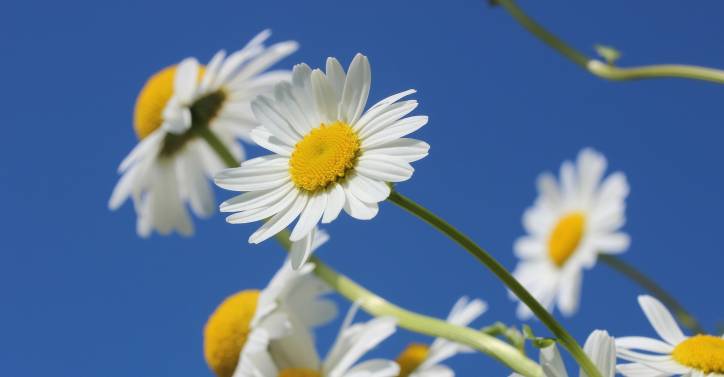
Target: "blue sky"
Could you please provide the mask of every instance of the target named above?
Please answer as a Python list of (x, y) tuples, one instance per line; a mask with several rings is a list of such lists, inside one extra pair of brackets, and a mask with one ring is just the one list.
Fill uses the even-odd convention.
[[(515, 264), (511, 243), (523, 233), (519, 217), (535, 197), (535, 175), (575, 156), (580, 148), (590, 145), (608, 155), (610, 168), (626, 172), (632, 188), (626, 228), (633, 245), (624, 258), (661, 282), (710, 329), (721, 320), (724, 307), (716, 289), (722, 285), (721, 268), (724, 258), (721, 240), (724, 184), (722, 138), (724, 91), (720, 85), (679, 80), (611, 83), (591, 77), (526, 34), (505, 12), (478, 0), (441, 2), (397, 1), (336, 2), (148, 1), (107, 2), (72, 0), (60, 2), (31, 0), (6, 4), (0, 18), (3, 82), (0, 93), (4, 142), (0, 151), (3, 245), (0, 255), (0, 375), (210, 376), (202, 358), (201, 335), (205, 318), (222, 298), (240, 289), (263, 287), (283, 260), (283, 253), (271, 242), (253, 248), (245, 242), (254, 227), (227, 225), (221, 215), (197, 223), (194, 238), (168, 237), (137, 238), (131, 206), (111, 214), (105, 206), (117, 178), (116, 166), (137, 141), (131, 127), (132, 104), (149, 74), (190, 55), (206, 62), (217, 49), (234, 50), (262, 29), (272, 28), (275, 41), (295, 39), (302, 49), (279, 65), (284, 68), (301, 61), (320, 67), (327, 56), (337, 56), (346, 66), (357, 51), (370, 56), (373, 76), (372, 102), (408, 88), (418, 89), (419, 114), (430, 115), (430, 123), (415, 135), (432, 145), (429, 157), (417, 163), (415, 177), (398, 188), (467, 232), (511, 269)], [(387, 202), (373, 221), (361, 222), (345, 217), (328, 227), (334, 239), (319, 253), (329, 264), (392, 301), (421, 312), (443, 317), (460, 294), (486, 299), (491, 308), (476, 325), (500, 321), (516, 323), (505, 289), (491, 275), (453, 243)], [(678, 61), (724, 68), (723, 4), (616, 0), (595, 3), (560, 0), (543, 4), (525, 0), (520, 5), (582, 50), (591, 51), (594, 43), (607, 43), (623, 51), (622, 65)], [(605, 328), (615, 335), (653, 334), (634, 300), (641, 290), (603, 265), (585, 274), (582, 307), (578, 315), (563, 322), (582, 341), (593, 328)], [(460, 376), (504, 376), (508, 371), (484, 356), (461, 356), (450, 361)], [(423, 338), (401, 331), (373, 353), (393, 358), (406, 343)], [(336, 333), (337, 323), (321, 330), (317, 339), (323, 353)], [(218, 190), (217, 200), (232, 195)], [(250, 156), (262, 151), (249, 147)]]

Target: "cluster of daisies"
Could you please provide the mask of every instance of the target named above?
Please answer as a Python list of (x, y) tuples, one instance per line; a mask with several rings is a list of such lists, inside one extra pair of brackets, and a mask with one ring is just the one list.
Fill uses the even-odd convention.
[[(187, 208), (199, 217), (208, 217), (216, 211), (213, 185), (241, 193), (223, 202), (220, 207), (231, 224), (263, 222), (248, 240), (255, 245), (290, 229), (291, 255), (265, 289), (241, 291), (225, 300), (212, 314), (205, 328), (205, 359), (218, 377), (353, 377), (450, 377), (455, 373), (440, 362), (470, 348), (439, 338), (430, 345), (412, 344), (394, 360), (376, 359), (359, 362), (362, 357), (396, 331), (395, 318), (380, 317), (355, 324), (356, 305), (348, 312), (334, 344), (323, 360), (314, 345), (314, 328), (336, 318), (337, 306), (325, 296), (331, 289), (314, 276), (310, 255), (329, 238), (317, 225), (333, 222), (343, 211), (355, 219), (368, 220), (377, 216), (379, 203), (389, 198), (392, 184), (410, 179), (414, 170), (410, 164), (428, 155), (428, 143), (405, 137), (428, 123), (427, 116), (409, 114), (418, 107), (411, 89), (390, 96), (368, 107), (372, 71), (367, 57), (357, 53), (346, 71), (337, 59), (328, 58), (324, 70), (297, 63), (291, 71), (270, 69), (299, 48), (293, 41), (265, 45), (271, 33), (265, 30), (233, 54), (220, 51), (205, 65), (190, 57), (151, 76), (139, 94), (134, 111), (134, 128), (139, 141), (119, 166), (120, 177), (108, 205), (114, 210), (130, 199), (136, 211), (138, 235), (179, 233), (188, 236), (195, 230)], [(577, 312), (584, 270), (593, 268), (599, 255), (626, 252), (630, 238), (620, 230), (625, 224), (625, 202), (629, 189), (625, 174), (618, 172), (605, 176), (607, 160), (593, 149), (583, 149), (575, 162), (565, 161), (561, 167), (559, 179), (547, 172), (538, 178), (539, 197), (522, 218), (527, 234), (516, 241), (513, 248), (520, 261), (513, 274), (545, 308), (569, 316)], [(643, 311), (662, 340), (642, 337), (611, 338), (604, 330), (591, 333), (584, 349), (605, 377), (620, 373), (627, 376), (724, 376), (724, 338), (710, 335), (685, 336), (665, 307), (651, 296), (638, 298)], [(462, 298), (455, 304), (447, 321), (465, 327), (486, 311), (483, 301)], [(541, 348), (540, 363), (546, 376), (568, 376), (556, 346)], [(254, 144), (269, 151), (264, 156), (246, 159), (242, 143)], [(517, 315), (522, 319), (531, 318), (531, 311), (521, 302)]]

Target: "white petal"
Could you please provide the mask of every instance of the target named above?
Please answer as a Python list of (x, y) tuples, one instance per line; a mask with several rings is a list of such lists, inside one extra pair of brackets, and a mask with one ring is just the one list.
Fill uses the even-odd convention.
[(226, 220), (228, 223), (235, 224), (247, 223), (259, 221), (287, 210), (297, 199), (300, 196), (298, 190), (292, 189), (282, 198), (278, 201), (273, 203), (271, 206), (248, 210), (236, 213), (227, 217)]
[(344, 190), (340, 184), (333, 183), (328, 190), (328, 194), (327, 207), (322, 218), (322, 223), (326, 224), (334, 221), (342, 210), (345, 204), (346, 198)]
[(407, 135), (417, 130), (428, 123), (428, 116), (413, 116), (399, 120), (390, 126), (378, 131), (362, 141), (362, 149), (368, 149), (384, 144)]
[(354, 325), (348, 328), (343, 328), (330, 352), (330, 355), (324, 363), (323, 369), (325, 377), (339, 377), (344, 376), (346, 371), (367, 352), (376, 346), (385, 339), (394, 333), (396, 325), (394, 319), (390, 317), (377, 317), (363, 324)]
[(153, 132), (139, 142), (123, 160), (119, 166), (118, 172), (123, 172), (138, 161), (145, 158), (154, 158), (160, 149), (162, 141), (166, 133), (159, 129)]
[(373, 156), (368, 156), (364, 155), (358, 159), (358, 165), (355, 170), (359, 173), (373, 179), (388, 182), (401, 182), (407, 180), (412, 176), (414, 169), (409, 163), (391, 158), (383, 159)]
[(363, 115), (363, 116), (355, 126), (359, 130), (358, 134), (363, 140), (380, 131), (389, 127), (394, 123), (398, 121), (411, 112), (418, 106), (417, 100), (408, 100), (383, 107), (371, 109)]
[(514, 251), (517, 258), (524, 259), (536, 259), (542, 256), (546, 255), (547, 249), (545, 244), (539, 239), (535, 237), (528, 236), (524, 236), (517, 239), (514, 244)]
[(338, 102), (337, 102), (333, 87), (329, 83), (323, 73), (316, 68), (311, 75), (312, 86), (318, 111), (321, 116), (321, 121), (324, 123), (330, 123), (338, 120), (337, 115)]
[(283, 143), (291, 147), (295, 145), (299, 138), (289, 120), (283, 117), (282, 113), (277, 109), (278, 103), (264, 96), (261, 96), (252, 102), (251, 107), (255, 116), (264, 127)]
[(214, 194), (204, 172), (200, 155), (191, 147), (177, 159), (177, 174), (180, 180), (184, 184), (192, 209), (197, 216), (202, 217), (209, 217), (215, 212)]
[(371, 81), (371, 71), (369, 61), (367, 57), (361, 54), (357, 54), (350, 65), (344, 87), (338, 117), (349, 124), (354, 124), (359, 118), (364, 110), (370, 89)]
[(286, 184), (270, 190), (254, 191), (244, 193), (228, 200), (224, 202), (220, 205), (220, 212), (233, 212), (249, 210), (264, 207), (277, 201), (286, 195), (295, 186), (290, 182)]
[[(602, 377), (614, 377), (616, 368), (616, 349), (614, 340), (606, 331), (596, 330), (590, 334), (584, 346), (584, 350), (601, 374)], [(582, 377), (588, 377), (588, 375), (581, 370), (579, 375)]]
[(346, 75), (341, 65), (338, 60), (332, 57), (329, 57), (326, 62), (326, 66), (325, 73), (332, 87), (335, 91), (337, 98), (338, 102), (340, 102), (342, 98), (342, 94), (345, 86)]
[(327, 204), (327, 194), (323, 192), (316, 194), (310, 194), (305, 208), (302, 212), (298, 222), (293, 229), (290, 238), (291, 242), (298, 241), (311, 232), (315, 226), (319, 223)]
[(277, 214), (268, 221), (254, 233), (250, 236), (249, 241), (251, 243), (257, 244), (273, 236), (289, 225), (301, 212), (306, 204), (307, 196), (303, 195), (299, 195), (293, 204)]
[(400, 159), (409, 163), (419, 160), (427, 156), (430, 146), (425, 142), (413, 139), (401, 138), (373, 148), (365, 150), (365, 155), (372, 156), (391, 156)]
[(359, 133), (366, 127), (369, 122), (377, 118), (381, 114), (387, 112), (389, 106), (390, 106), (402, 98), (407, 96), (416, 92), (415, 90), (409, 88), (409, 90), (395, 94), (384, 99), (380, 101), (374, 105), (366, 112), (360, 117), (359, 121), (354, 124), (353, 127), (354, 130)]
[(628, 364), (619, 364), (617, 367), (618, 372), (623, 375), (627, 377), (667, 377), (668, 374), (646, 366), (642, 364), (634, 363)]
[(193, 58), (186, 58), (178, 65), (174, 79), (174, 94), (182, 104), (190, 105), (196, 91), (196, 84), (198, 79), (199, 65), (197, 60)]
[(645, 337), (632, 336), (630, 337), (622, 337), (616, 338), (616, 343), (617, 347), (629, 349), (636, 349), (666, 354), (673, 352), (674, 346), (656, 339)]
[(218, 74), (218, 72), (224, 60), (226, 54), (224, 50), (220, 50), (214, 55), (207, 65), (199, 87), (199, 92), (204, 93), (209, 91)]
[(271, 46), (243, 67), (235, 79), (240, 81), (248, 79), (267, 69), (280, 60), (291, 54), (298, 49), (299, 46), (297, 42), (291, 41), (286, 41), (275, 44)]
[(580, 298), (580, 293), (583, 274), (579, 269), (569, 271), (566, 271), (561, 279), (558, 295), (558, 307), (562, 314), (570, 317), (577, 311)]
[(352, 174), (348, 179), (347, 186), (357, 198), (367, 203), (376, 203), (384, 200), (390, 195), (390, 187), (384, 182), (371, 179), (359, 174)]
[(293, 148), (287, 145), (262, 126), (260, 127), (254, 128), (251, 132), (250, 136), (253, 141), (260, 146), (270, 151), (278, 154), (284, 156), (292, 156)]
[(675, 345), (686, 339), (686, 338), (670, 313), (661, 302), (651, 296), (645, 295), (638, 296), (639, 303), (649, 321), (661, 338), (670, 344)]
[(375, 217), (379, 210), (377, 203), (367, 203), (363, 202), (355, 196), (347, 186), (343, 186), (344, 191), (346, 198), (344, 206), (344, 211), (354, 218), (361, 220), (369, 220)]
[(613, 254), (617, 254), (625, 251), (629, 248), (630, 242), (630, 237), (624, 233), (618, 232), (615, 233), (598, 236), (595, 239), (595, 246), (598, 251), (602, 253)]
[(394, 377), (398, 375), (400, 368), (398, 364), (390, 360), (378, 359), (373, 359), (361, 363), (355, 366), (345, 373), (342, 377)]
[(540, 350), (540, 363), (545, 376), (550, 377), (567, 377), (568, 375), (557, 347), (554, 344)]
[(593, 199), (599, 184), (607, 165), (605, 157), (601, 154), (591, 148), (585, 148), (579, 153), (577, 163), (578, 173), (580, 192), (583, 197), (582, 199), (588, 202)]
[(313, 241), (316, 235), (316, 227), (300, 240), (292, 243), (290, 250), (290, 257), (292, 268), (297, 271), (302, 265), (304, 265), (311, 255), (313, 248)]

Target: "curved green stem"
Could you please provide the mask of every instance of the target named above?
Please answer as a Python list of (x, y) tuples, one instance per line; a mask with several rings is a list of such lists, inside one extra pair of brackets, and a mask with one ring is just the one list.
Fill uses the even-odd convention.
[(590, 57), (572, 47), (546, 29), (531, 18), (512, 0), (495, 0), (495, 4), (502, 6), (520, 24), (529, 32), (562, 55), (592, 74), (600, 78), (619, 81), (658, 78), (681, 78), (706, 81), (724, 84), (724, 70), (688, 65), (667, 64), (663, 65), (653, 65), (625, 68), (620, 68)]
[[(529, 377), (544, 377), (543, 372), (538, 364), (526, 357), (524, 353), (512, 346), (488, 334), (465, 327), (453, 325), (445, 321), (411, 312), (386, 301), (348, 278), (339, 274), (325, 264), (317, 256), (312, 256), (311, 261), (316, 265), (315, 274), (343, 296), (352, 302), (358, 302), (363, 309), (372, 315), (379, 316), (387, 315), (396, 318), (399, 326), (410, 331), (436, 337), (440, 337), (466, 345), (491, 356), (503, 363), (519, 374)], [(223, 144), (208, 128), (204, 128), (199, 134), (225, 163), (229, 167), (239, 166), (238, 162)], [(277, 240), (285, 250), (290, 251), (289, 231), (285, 230), (276, 235)]]
[(654, 281), (643, 274), (634, 267), (628, 264), (619, 258), (611, 255), (604, 254), (600, 254), (598, 258), (612, 268), (618, 271), (642, 287), (650, 292), (664, 304), (673, 311), (678, 321), (683, 325), (696, 333), (705, 334), (706, 332), (699, 323), (674, 297), (669, 294)]
[(450, 224), (415, 202), (393, 190), (388, 199), (399, 206), (423, 220), (456, 242), (493, 272), (519, 299), (528, 306), (533, 313), (542, 321), (576, 360), (589, 377), (601, 377), (600, 373), (577, 342), (533, 296), (493, 257), (468, 237)]
[[(509, 367), (521, 375), (533, 377), (544, 377), (543, 372), (538, 364), (526, 357), (524, 353), (505, 342), (485, 333), (470, 328), (454, 325), (443, 320), (418, 314), (402, 308), (391, 303), (380, 297), (329, 267), (316, 256), (312, 256), (309, 262), (315, 264), (315, 274), (337, 292), (352, 302), (358, 303), (362, 309), (374, 316), (390, 316), (396, 318), (398, 326), (410, 331), (434, 337), (440, 337), (469, 346), (496, 359)], [(286, 250), (290, 249), (289, 235), (288, 231), (282, 231), (275, 237)]]

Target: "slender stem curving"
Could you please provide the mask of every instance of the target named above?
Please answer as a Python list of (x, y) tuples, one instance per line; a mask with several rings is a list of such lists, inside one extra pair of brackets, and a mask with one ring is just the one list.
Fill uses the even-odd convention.
[(419, 204), (393, 190), (388, 199), (409, 212), (423, 220), (456, 242), (493, 272), (521, 301), (527, 305), (530, 309), (549, 329), (576, 360), (589, 377), (601, 377), (600, 373), (577, 342), (533, 296), (492, 256), (468, 237), (454, 227)]
[[(315, 264), (315, 273), (333, 289), (352, 302), (358, 302), (362, 309), (375, 316), (387, 315), (396, 318), (399, 326), (410, 331), (436, 337), (440, 337), (467, 345), (498, 360), (520, 374), (527, 377), (544, 377), (543, 371), (539, 365), (527, 357), (524, 352), (494, 337), (479, 331), (465, 327), (453, 325), (445, 321), (415, 313), (399, 307), (378, 296), (346, 277), (339, 274), (325, 264), (317, 256), (312, 256), (311, 262)], [(239, 163), (215, 135), (210, 130), (199, 132), (201, 136), (225, 163), (229, 167), (237, 167)], [(285, 250), (289, 251), (291, 246), (288, 229), (276, 234), (277, 240)]]
[(724, 84), (724, 70), (698, 66), (673, 64), (653, 65), (625, 68), (615, 66), (590, 57), (571, 46), (550, 32), (530, 17), (516, 4), (515, 0), (494, 0), (496, 4), (501, 6), (522, 26), (533, 35), (565, 57), (597, 77), (605, 79), (619, 81), (661, 78), (681, 78), (706, 81)]
[(678, 321), (683, 325), (696, 333), (703, 334), (706, 332), (696, 319), (672, 296), (669, 294), (654, 281), (643, 274), (634, 267), (614, 256), (605, 254), (601, 254), (598, 258), (612, 268), (618, 271), (642, 287), (650, 292), (664, 304), (673, 311)]

